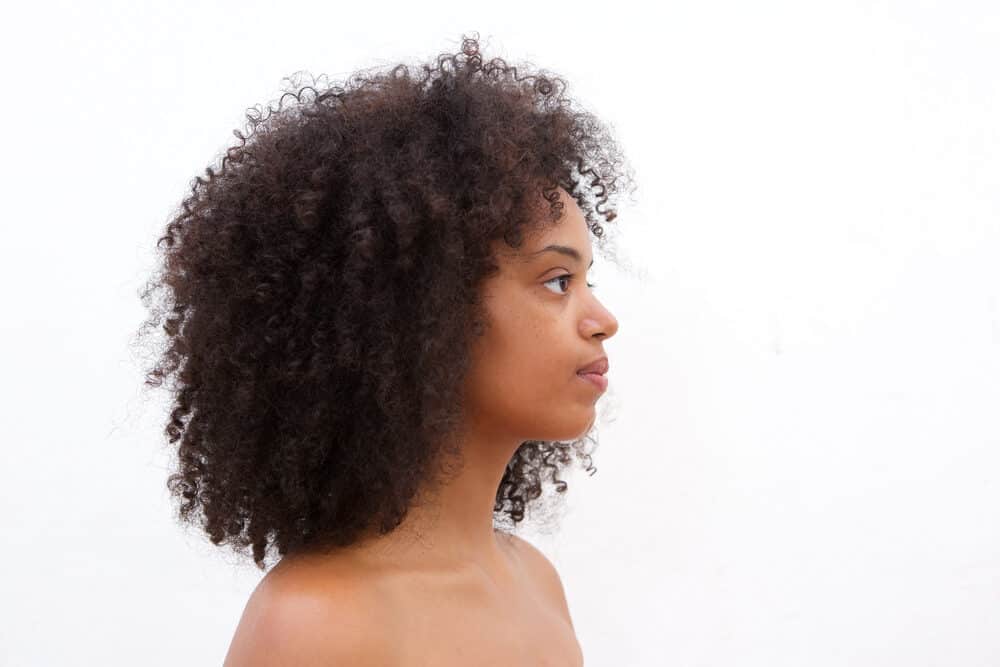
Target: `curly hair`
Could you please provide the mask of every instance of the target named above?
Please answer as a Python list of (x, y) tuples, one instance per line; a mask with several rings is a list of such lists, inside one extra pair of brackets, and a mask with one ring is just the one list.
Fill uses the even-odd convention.
[[(166, 481), (181, 520), (201, 527), (215, 545), (228, 544), (241, 555), (251, 546), (253, 562), (262, 570), (271, 545), (280, 554), (348, 545), (369, 528), (386, 534), (400, 524), (418, 491), (441, 481), (445, 462), (461, 458), (461, 451), (447, 446), (462, 417), (462, 380), (469, 366), (471, 343), (488, 326), (478, 292), (483, 280), (497, 271), (490, 243), (500, 239), (517, 249), (527, 234), (561, 220), (560, 186), (578, 201), (601, 251), (605, 250), (603, 225), (617, 216), (608, 203), (631, 179), (608, 127), (566, 99), (564, 81), (544, 70), (525, 76), (498, 57), (484, 63), (475, 34), (462, 40), (461, 53), (438, 55), (435, 66), (422, 63), (416, 76), (405, 63), (364, 76), (356, 72), (343, 85), (286, 87), (276, 109), (247, 109), (248, 132), (198, 177), (155, 245), (163, 260), (140, 294), (151, 313), (140, 333), (154, 327), (166, 332), (166, 341), (144, 381), (151, 388), (169, 381), (172, 401), (165, 431), (170, 445), (176, 444), (176, 468)], [(557, 476), (575, 454), (593, 471), (584, 438), (573, 442), (525, 441), (510, 460), (496, 494), (494, 520), (512, 526), (524, 518), (525, 507), (541, 496), (544, 471), (563, 493), (567, 484)], [(156, 292), (166, 293), (164, 304), (151, 305)]]

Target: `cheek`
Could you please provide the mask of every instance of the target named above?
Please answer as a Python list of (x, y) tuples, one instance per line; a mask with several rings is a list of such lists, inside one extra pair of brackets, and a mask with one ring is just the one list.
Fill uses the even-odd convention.
[(496, 357), (478, 368), (472, 384), (472, 408), (476, 417), (522, 439), (569, 441), (581, 436), (593, 421), (596, 397), (594, 391), (574, 375), (571, 363), (549, 354), (542, 354), (537, 352), (518, 358)]
[(535, 338), (531, 345), (523, 347), (517, 355), (497, 359), (492, 368), (492, 381), (493, 395), (501, 399), (504, 410), (512, 417), (516, 412), (524, 417), (535, 420), (543, 418), (550, 419), (553, 412), (561, 412), (592, 399), (586, 385), (580, 382), (575, 374), (572, 361), (568, 359), (564, 351), (543, 345), (541, 339)]
[(515, 345), (508, 344), (494, 346), (491, 353), (480, 358), (475, 371), (476, 399), (480, 404), (493, 406), (493, 411), (501, 411), (510, 416), (517, 412), (526, 413), (545, 409), (546, 405), (564, 395), (569, 386), (566, 376), (565, 363), (553, 354), (536, 338), (525, 337)]
[(567, 342), (564, 335), (558, 335), (551, 329), (525, 327), (514, 341), (509, 341), (502, 358), (498, 358), (496, 366), (498, 375), (502, 376), (508, 385), (515, 384), (519, 386), (522, 392), (536, 397), (549, 396), (554, 392), (563, 392), (566, 388), (572, 372), (572, 362), (568, 360)]
[(527, 312), (505, 311), (494, 320), (494, 324), (484, 338), (480, 339), (474, 358), (477, 389), (476, 393), (478, 401), (500, 401), (509, 410), (531, 411), (542, 410), (553, 401), (568, 401), (580, 393), (574, 365), (579, 359), (574, 358), (572, 347), (573, 331), (543, 308), (529, 308)]

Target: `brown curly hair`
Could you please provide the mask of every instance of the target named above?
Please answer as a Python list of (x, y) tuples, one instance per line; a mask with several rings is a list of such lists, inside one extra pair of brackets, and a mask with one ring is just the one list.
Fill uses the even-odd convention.
[[(604, 227), (617, 213), (606, 204), (632, 179), (609, 129), (564, 96), (565, 81), (542, 70), (523, 76), (498, 57), (483, 63), (477, 39), (463, 36), (460, 54), (442, 54), (416, 76), (405, 63), (365, 77), (355, 72), (343, 86), (286, 88), (275, 110), (248, 109), (249, 133), (233, 132), (240, 141), (197, 178), (156, 244), (164, 259), (140, 296), (152, 313), (141, 330), (162, 329), (168, 338), (144, 384), (154, 388), (171, 379), (172, 405), (165, 432), (171, 445), (177, 442), (177, 467), (166, 482), (182, 520), (199, 523), (215, 545), (227, 543), (244, 556), (247, 545), (261, 570), (271, 543), (279, 554), (347, 545), (372, 526), (384, 534), (399, 525), (417, 492), (440, 481), (445, 462), (462, 456), (446, 446), (462, 415), (461, 387), (473, 339), (486, 329), (478, 286), (498, 269), (489, 244), (499, 238), (517, 249), (525, 235), (562, 219), (559, 186), (574, 196), (603, 252)], [(583, 444), (589, 436), (572, 442), (525, 441), (509, 462), (495, 497), (494, 519), (512, 526), (523, 519), (526, 505), (540, 497), (544, 470), (562, 493), (567, 484), (557, 476), (574, 454), (594, 470)], [(166, 302), (154, 308), (151, 295), (165, 290)]]

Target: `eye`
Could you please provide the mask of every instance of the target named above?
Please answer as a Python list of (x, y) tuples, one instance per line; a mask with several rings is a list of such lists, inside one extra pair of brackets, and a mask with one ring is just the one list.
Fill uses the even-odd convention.
[[(574, 276), (573, 274), (562, 274), (542, 283), (545, 285), (558, 281), (565, 280), (570, 283), (573, 280)], [(589, 288), (595, 288), (596, 284), (586, 283)], [(557, 293), (565, 295), (565, 292), (559, 292)]]

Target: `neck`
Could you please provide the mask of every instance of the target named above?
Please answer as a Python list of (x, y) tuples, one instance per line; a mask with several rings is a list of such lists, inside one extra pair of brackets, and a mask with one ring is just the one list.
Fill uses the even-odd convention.
[(495, 580), (508, 579), (512, 576), (511, 561), (502, 536), (493, 527), (493, 511), (498, 487), (502, 479), (508, 462), (520, 444), (519, 440), (510, 436), (492, 436), (480, 432), (462, 437), (463, 460), (459, 471), (452, 470), (447, 478), (432, 491), (420, 494), (398, 527), (386, 535), (371, 533), (357, 544), (357, 549), (369, 563), (399, 565), (448, 570), (471, 568), (482, 570)]

